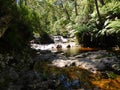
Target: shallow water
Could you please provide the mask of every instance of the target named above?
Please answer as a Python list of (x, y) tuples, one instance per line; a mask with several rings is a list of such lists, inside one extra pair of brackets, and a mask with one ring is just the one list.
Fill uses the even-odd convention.
[[(75, 42), (71, 42), (69, 43), (62, 43), (48, 44), (43, 44), (45, 45), (37, 44), (32, 44), (31, 47), (38, 50), (40, 49), (41, 50), (51, 50), (53, 52), (61, 52), (65, 53), (66, 56), (73, 56), (78, 54), (82, 52), (90, 51), (94, 51), (99, 49), (93, 48), (89, 48), (81, 47), (81, 45), (77, 45)], [(61, 45), (62, 47), (61, 48), (57, 48), (57, 45)], [(70, 45), (70, 47), (69, 48), (66, 46)]]
[[(40, 72), (44, 72), (43, 77), (47, 79), (47, 78), (52, 77), (52, 78), (56, 78), (56, 81), (60, 81), (59, 82), (59, 83), (57, 87), (55, 88), (58, 90), (70, 90), (74, 88), (79, 89), (86, 90), (90, 89), (88, 90), (120, 90), (120, 76), (118, 75), (114, 78), (110, 78), (107, 76), (109, 78), (104, 78), (104, 75), (98, 74), (94, 74), (89, 72), (89, 71), (82, 69), (81, 68), (72, 66), (70, 67), (59, 68), (54, 66), (49, 66), (49, 61), (47, 65), (47, 62), (43, 62), (39, 61), (41, 62), (35, 64), (38, 64), (34, 66), (36, 67), (35, 71)], [(41, 45), (33, 45), (34, 48), (44, 50), (51, 50), (53, 52), (60, 52), (67, 56), (73, 56), (83, 52), (99, 50), (100, 49), (92, 48), (87, 48), (79, 46), (74, 43), (59, 43), (57, 44)], [(62, 48), (57, 48), (55, 47), (59, 44), (62, 45)], [(67, 48), (67, 45), (71, 45), (71, 47), (69, 48)], [(56, 83), (58, 82), (54, 82)]]

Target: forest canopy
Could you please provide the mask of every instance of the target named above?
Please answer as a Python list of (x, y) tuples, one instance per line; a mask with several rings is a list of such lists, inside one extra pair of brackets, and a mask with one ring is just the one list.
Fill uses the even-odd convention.
[[(23, 47), (24, 46), (28, 46), (30, 40), (37, 38), (38, 42), (41, 43), (49, 43), (53, 42), (52, 39), (48, 42), (48, 38), (50, 38), (50, 35), (61, 35), (65, 37), (70, 37), (70, 31), (74, 31), (75, 35), (77, 38), (78, 42), (84, 46), (89, 47), (112, 47), (118, 45), (119, 47), (120, 39), (120, 9), (120, 0), (80, 0), (82, 1), (76, 0), (6, 0), (0, 0), (0, 46), (3, 47), (11, 49), (16, 48), (18, 49)], [(6, 46), (6, 45), (6, 44), (10, 46)]]

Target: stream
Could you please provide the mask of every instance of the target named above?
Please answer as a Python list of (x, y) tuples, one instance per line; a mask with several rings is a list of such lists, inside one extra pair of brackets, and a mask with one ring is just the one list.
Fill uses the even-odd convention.
[[(36, 62), (34, 66), (34, 70), (38, 76), (41, 72), (42, 74), (42, 78), (46, 79), (42, 82), (43, 84), (46, 83), (44, 89), (47, 85), (48, 87), (49, 88), (53, 90), (120, 90), (120, 67), (120, 61), (113, 52), (105, 50), (101, 50), (94, 48), (85, 48), (78, 45), (73, 42), (69, 43), (61, 43), (45, 45), (34, 44), (33, 43), (31, 47), (39, 51), (39, 53), (36, 59)], [(62, 48), (56, 48), (58, 44), (62, 46)], [(70, 47), (67, 46), (70, 45)]]
[[(39, 44), (31, 44), (31, 48), (38, 50), (50, 50), (52, 52), (63, 52), (67, 55), (69, 56), (73, 56), (85, 51), (88, 51), (99, 50), (95, 48), (89, 48), (81, 47), (81, 45), (78, 45), (74, 42), (70, 42), (68, 43), (62, 43), (48, 44), (43, 44), (45, 45)], [(62, 48), (57, 48), (58, 45), (62, 46), (60, 47)], [(67, 46), (71, 45), (70, 46), (70, 47)]]

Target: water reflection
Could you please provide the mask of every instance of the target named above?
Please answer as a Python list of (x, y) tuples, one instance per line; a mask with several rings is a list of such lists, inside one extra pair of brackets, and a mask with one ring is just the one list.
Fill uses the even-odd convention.
[[(81, 47), (80, 45), (76, 45), (76, 43), (72, 42), (69, 43), (62, 43), (48, 44), (43, 45), (39, 44), (32, 44), (31, 47), (32, 48), (39, 50), (39, 49), (42, 50), (51, 50), (53, 52), (62, 52), (67, 56), (73, 56), (78, 54), (82, 52), (90, 51), (94, 51), (99, 49), (93, 48), (89, 48)], [(60, 46), (62, 47), (57, 47)]]
[(61, 51), (65, 53), (66, 56), (74, 56), (83, 52), (91, 51), (95, 51), (100, 49), (94, 48), (85, 47), (77, 46), (72, 46), (74, 47), (66, 48), (57, 48), (57, 52), (61, 52)]
[(72, 56), (76, 55), (80, 53), (79, 48), (81, 47), (72, 47), (70, 48), (66, 48), (68, 49), (64, 50), (65, 55), (68, 56)]

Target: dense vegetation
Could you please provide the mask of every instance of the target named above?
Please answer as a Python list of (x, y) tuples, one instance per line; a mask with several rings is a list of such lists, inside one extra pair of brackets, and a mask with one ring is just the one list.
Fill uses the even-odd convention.
[[(55, 55), (46, 53), (41, 51), (37, 52), (37, 55), (42, 53), (45, 55), (36, 58), (36, 51), (30, 48), (31, 41), (37, 43), (44, 44), (53, 43), (52, 35), (60, 35), (68, 38), (72, 41), (75, 41), (71, 39), (76, 38), (79, 44), (83, 45), (84, 47), (93, 47), (109, 49), (113, 47), (120, 47), (120, 0), (0, 0), (0, 77), (0, 90), (36, 90), (41, 89), (57, 88), (56, 85), (58, 83), (61, 85), (57, 85), (60, 90), (63, 85), (71, 87), (70, 85), (75, 86), (71, 83), (76, 83), (74, 79), (79, 79), (84, 82), (79, 82), (87, 89), (90, 88), (94, 89), (94, 87), (89, 80), (89, 76), (93, 80), (93, 76), (91, 77), (91, 73), (86, 70), (83, 70), (78, 68), (73, 66), (69, 68), (69, 67), (61, 69), (54, 67), (52, 67), (45, 65), (50, 62), (45, 60), (52, 56), (52, 60)], [(109, 77), (115, 77), (117, 76), (111, 71)], [(64, 79), (62, 83), (58, 82), (59, 77)], [(119, 83), (119, 80), (115, 79), (117, 80), (113, 83)], [(115, 66), (119, 72), (120, 69)], [(63, 82), (67, 80), (67, 84)], [(68, 75), (70, 78), (66, 79)], [(118, 89), (119, 85), (115, 88)], [(119, 68), (119, 63), (117, 63), (117, 64)], [(77, 72), (78, 74), (77, 78), (76, 78)], [(34, 57), (36, 61), (32, 58)], [(52, 76), (52, 81), (50, 80)], [(118, 57), (120, 57), (119, 55), (118, 53)], [(79, 81), (77, 80), (77, 84)], [(110, 81), (110, 85), (112, 86)], [(62, 89), (66, 89), (65, 87)], [(105, 89), (109, 87), (105, 87)], [(61, 71), (63, 74), (62, 76)], [(68, 80), (70, 83), (69, 85)], [(87, 48), (85, 49), (91, 49)], [(38, 70), (33, 69), (39, 69)], [(110, 55), (106, 56), (107, 57)]]
[[(88, 14), (86, 13), (88, 15), (89, 15), (88, 21), (84, 23), (82, 23), (78, 26), (77, 27), (77, 33), (76, 33), (79, 39), (80, 37), (81, 39), (82, 40), (78, 39), (81, 41), (78, 41), (84, 45), (84, 46), (97, 47), (107, 48), (112, 47), (118, 45), (119, 45), (119, 26), (120, 12), (119, 14), (120, 9), (119, 4), (120, 4), (119, 0), (118, 1), (116, 0), (110, 1), (104, 0), (104, 1), (104, 4), (102, 4), (98, 2), (97, 1), (98, 5), (98, 8), (99, 12), (94, 9), (93, 10), (90, 14), (90, 11)], [(103, 1), (103, 0), (100, 0), (102, 1)]]
[[(40, 0), (36, 1), (28, 0), (22, 1), (24, 0), (10, 1), (12, 0), (4, 1), (1, 0), (0, 3), (0, 24), (1, 22), (0, 31), (0, 46), (8, 49), (19, 49), (24, 47), (27, 45), (29, 45), (29, 41), (33, 39), (33, 38), (37, 38), (38, 42), (41, 43), (48, 43), (52, 42), (52, 40), (48, 41), (48, 40), (50, 34), (55, 35), (61, 35), (66, 37), (70, 37), (70, 31), (72, 31), (73, 30), (77, 38), (79, 43), (83, 44), (83, 46), (90, 47), (103, 47), (101, 48), (108, 47), (112, 47), (117, 45), (120, 46), (120, 33), (120, 25), (119, 27), (120, 21), (120, 4), (119, 0), (98, 0), (100, 1), (92, 0), (86, 0), (82, 1), (76, 0), (52, 0), (54, 1), (46, 0)], [(48, 37), (47, 40), (43, 37)]]
[[(33, 39), (33, 38), (37, 38), (38, 42), (41, 43), (48, 43), (53, 42), (52, 40), (48, 41), (49, 38), (50, 40), (50, 34), (55, 35), (61, 35), (66, 37), (70, 37), (70, 31), (74, 31), (75, 35), (77, 38), (79, 43), (83, 44), (83, 46), (90, 47), (101, 47), (103, 48), (116, 46), (116, 45), (120, 46), (120, 33), (120, 25), (119, 27), (120, 21), (120, 4), (119, 0), (98, 0), (100, 1), (92, 0), (86, 0), (82, 1), (76, 0), (52, 0), (54, 1), (46, 0), (40, 0), (36, 1), (28, 0), (15, 0), (17, 1), (12, 0), (4, 1), (0, 0), (0, 43), (1, 41), (0, 46), (5, 48), (0, 48), (3, 49), (20, 49), (29, 45), (29, 41)], [(48, 37), (47, 39), (45, 38)]]

